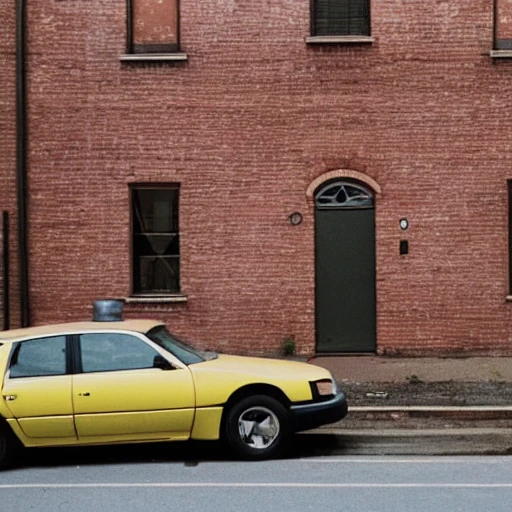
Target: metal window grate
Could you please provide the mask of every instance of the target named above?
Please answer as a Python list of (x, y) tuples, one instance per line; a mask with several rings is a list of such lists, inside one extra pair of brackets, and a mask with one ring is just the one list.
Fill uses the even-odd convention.
[(369, 208), (374, 206), (373, 194), (361, 186), (352, 182), (340, 181), (329, 183), (320, 189), (316, 195), (315, 202), (317, 208)]

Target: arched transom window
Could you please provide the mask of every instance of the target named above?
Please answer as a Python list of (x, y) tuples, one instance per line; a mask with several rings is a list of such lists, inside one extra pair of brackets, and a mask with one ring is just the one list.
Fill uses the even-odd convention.
[(358, 184), (345, 181), (332, 182), (320, 188), (316, 195), (315, 201), (316, 207), (327, 208), (331, 207), (338, 208), (366, 208), (373, 207), (374, 203), (373, 195), (370, 191)]

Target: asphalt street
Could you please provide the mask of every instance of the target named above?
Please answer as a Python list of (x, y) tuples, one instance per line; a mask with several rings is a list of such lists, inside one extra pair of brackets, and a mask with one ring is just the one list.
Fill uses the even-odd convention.
[(355, 456), (309, 456), (253, 463), (219, 459), (214, 452), (202, 459), (197, 452), (190, 459), (184, 451), (163, 452), (152, 445), (148, 451), (142, 447), (125, 453), (126, 447), (117, 447), (111, 450), (63, 451), (45, 450), (21, 467), (0, 473), (0, 509), (12, 512), (24, 511), (51, 512), (62, 510), (123, 512), (134, 511), (203, 511), (236, 512), (286, 511), (403, 512), (436, 512), (443, 510), (454, 512), (509, 511), (512, 498), (512, 458), (503, 456), (439, 457)]

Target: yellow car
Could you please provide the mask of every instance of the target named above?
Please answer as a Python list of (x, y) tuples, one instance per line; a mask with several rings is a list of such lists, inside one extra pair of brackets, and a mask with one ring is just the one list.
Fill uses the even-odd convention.
[(200, 352), (180, 341), (168, 331), (163, 323), (150, 320), (129, 320), (125, 321), (96, 321), (34, 327), (0, 332), (0, 372), (2, 376), (2, 399), (0, 403), (0, 467), (12, 463), (17, 447), (70, 446), (184, 440), (223, 440), (240, 456), (247, 459), (261, 459), (275, 456), (280, 452), (290, 434), (339, 420), (347, 414), (346, 399), (327, 370), (305, 363)]

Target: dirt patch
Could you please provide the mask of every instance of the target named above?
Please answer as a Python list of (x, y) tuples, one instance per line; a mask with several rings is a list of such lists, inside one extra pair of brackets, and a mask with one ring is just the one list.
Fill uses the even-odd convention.
[(512, 405), (512, 383), (508, 382), (489, 381), (485, 382), (462, 382), (458, 381), (434, 382), (413, 381), (399, 382), (353, 382), (347, 381), (339, 382), (340, 387), (346, 394), (350, 406), (486, 406), (499, 406)]

